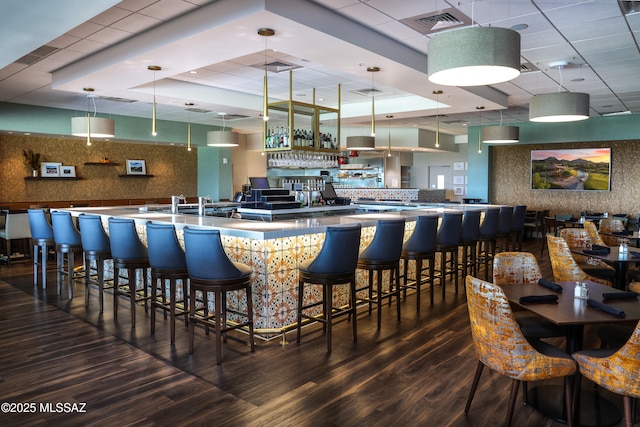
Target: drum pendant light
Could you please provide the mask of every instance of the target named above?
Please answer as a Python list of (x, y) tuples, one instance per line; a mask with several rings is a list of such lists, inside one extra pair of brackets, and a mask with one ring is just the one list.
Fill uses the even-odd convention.
[(531, 98), (529, 106), (529, 120), (533, 122), (567, 122), (584, 120), (589, 118), (589, 94), (585, 93), (559, 92), (549, 94), (535, 95)]
[(507, 28), (491, 27), (470, 27), (441, 33), (430, 40), (428, 47), (428, 78), (432, 83), (449, 86), (478, 86), (495, 84), (512, 80), (520, 75), (520, 33)]
[(481, 134), (483, 143), (501, 144), (512, 143), (517, 143), (519, 140), (519, 127), (515, 126), (502, 126), (502, 110), (500, 110), (500, 126), (490, 126), (483, 128)]
[[(87, 137), (87, 145), (90, 146), (92, 137), (99, 138), (110, 138), (115, 136), (115, 123), (113, 119), (107, 118), (96, 117), (96, 106), (95, 101), (96, 95), (93, 94), (94, 90), (93, 88), (82, 88), (87, 94), (87, 113), (86, 117), (73, 117), (71, 120), (71, 134), (74, 136)], [(89, 111), (89, 104), (92, 101), (94, 113), (92, 117)]]
[(239, 145), (238, 140), (238, 134), (230, 130), (229, 131), (225, 130), (226, 126), (225, 123), (225, 119), (226, 113), (220, 112), (218, 116), (222, 117), (223, 123), (223, 129), (220, 131), (211, 131), (207, 132), (207, 146), (216, 147), (235, 147)]

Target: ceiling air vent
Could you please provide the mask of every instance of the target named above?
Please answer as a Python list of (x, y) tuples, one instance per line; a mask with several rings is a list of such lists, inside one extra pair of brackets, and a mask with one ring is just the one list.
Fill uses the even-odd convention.
[[(280, 61), (274, 61), (266, 64), (267, 70), (274, 73), (280, 73), (285, 71), (294, 70), (303, 67), (293, 64)], [(252, 66), (263, 71), (265, 67), (265, 63), (260, 63), (262, 64), (256, 64)]]
[(197, 113), (210, 113), (211, 111), (212, 110), (208, 110), (199, 108), (187, 108), (186, 111)]
[(618, 0), (618, 3), (623, 14), (625, 15), (629, 15), (634, 14), (640, 12), (640, 1), (630, 1)]
[(453, 8), (441, 10), (403, 19), (400, 22), (410, 27), (424, 35), (431, 34), (444, 30), (471, 25), (471, 20), (465, 15), (457, 9)]
[(31, 65), (41, 60), (55, 52), (60, 49), (52, 46), (44, 45), (24, 56), (14, 62), (27, 65)]
[(527, 62), (520, 65), (520, 69), (521, 73), (527, 73), (531, 72), (540, 71), (540, 69), (533, 64), (529, 62)]
[(117, 97), (100, 97), (100, 99), (110, 101), (125, 103), (134, 103), (138, 101), (136, 100), (129, 99)]
[(378, 95), (382, 93), (383, 92), (379, 90), (374, 88), (362, 88), (364, 89), (360, 89), (352, 91), (350, 92), (355, 93), (364, 96), (369, 96)]
[(250, 116), (239, 114), (227, 114), (224, 116), (224, 120), (227, 121), (231, 121), (244, 119), (249, 117)]

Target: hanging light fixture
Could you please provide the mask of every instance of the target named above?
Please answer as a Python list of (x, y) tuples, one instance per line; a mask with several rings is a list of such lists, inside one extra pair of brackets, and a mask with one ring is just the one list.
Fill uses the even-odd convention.
[(481, 138), (482, 128), (482, 120), (481, 111), (486, 107), (482, 106), (477, 106), (475, 109), (479, 111), (479, 119), (478, 138), (478, 153), (481, 154), (482, 152)]
[(388, 120), (388, 148), (387, 157), (391, 157), (391, 147), (390, 128), (390, 119), (391, 119), (395, 116), (391, 115), (387, 115), (386, 117)]
[(486, 127), (481, 130), (482, 142), (496, 144), (517, 143), (519, 140), (519, 127), (515, 126), (502, 126), (502, 110), (500, 110), (500, 126), (490, 126)]
[(188, 118), (187, 139), (187, 149), (188, 151), (192, 151), (191, 144), (191, 123), (190, 119), (191, 107), (195, 104), (193, 103), (188, 102), (184, 104), (187, 106), (188, 114)]
[(347, 148), (349, 150), (361, 150), (359, 151), (375, 150), (375, 88), (374, 73), (380, 71), (379, 67), (371, 66), (367, 68), (368, 72), (372, 73), (372, 88), (371, 92), (372, 96), (371, 111), (371, 129), (370, 136), (351, 136), (346, 138)]
[(262, 117), (265, 122), (269, 120), (268, 111), (268, 85), (267, 70), (268, 66), (267, 53), (267, 38), (275, 35), (275, 30), (268, 28), (260, 28), (257, 33), (261, 36), (265, 37), (265, 59), (264, 66), (263, 89), (263, 110)]
[(223, 129), (220, 131), (211, 131), (207, 132), (207, 146), (218, 147), (233, 147), (238, 146), (238, 135), (231, 130), (227, 131), (226, 129), (225, 120), (226, 113), (220, 112), (218, 116), (222, 117), (223, 123)]
[(436, 125), (435, 144), (435, 148), (439, 148), (440, 147), (439, 138), (439, 103), (438, 96), (444, 92), (441, 90), (434, 90), (432, 93), (436, 95)]
[(576, 66), (566, 61), (559, 61), (550, 65), (550, 68), (557, 68), (559, 71), (559, 85), (557, 93), (535, 95), (531, 98), (529, 108), (529, 120), (535, 122), (567, 122), (584, 120), (589, 118), (589, 106), (590, 98), (589, 94), (585, 93), (559, 92), (563, 84), (562, 70), (565, 68), (571, 68)]
[(512, 80), (520, 75), (520, 33), (507, 28), (491, 27), (470, 27), (462, 29), (444, 32), (431, 39), (428, 46), (428, 78), (432, 83), (449, 86), (473, 86), (490, 85)]
[(380, 67), (372, 66), (367, 68), (368, 72), (372, 73), (372, 90), (371, 119), (371, 137), (375, 137), (375, 82), (375, 78), (374, 80), (375, 73), (380, 71)]
[[(94, 89), (88, 87), (83, 89), (87, 94), (87, 113), (86, 117), (72, 117), (71, 122), (71, 134), (74, 136), (87, 137), (87, 146), (91, 146), (91, 138), (110, 138), (115, 136), (115, 123), (113, 119), (96, 117), (96, 107)], [(93, 118), (90, 113), (90, 108), (89, 104), (93, 102)]]
[(147, 67), (148, 70), (153, 71), (153, 94), (152, 117), (152, 136), (157, 136), (157, 125), (156, 120), (157, 116), (156, 111), (157, 104), (156, 103), (156, 92), (155, 88), (156, 84), (156, 72), (163, 69), (159, 66), (155, 65), (151, 65)]
[(589, 106), (590, 98), (589, 94), (585, 93), (557, 92), (549, 94), (535, 95), (531, 98), (529, 108), (529, 120), (533, 122), (567, 122), (585, 120), (589, 118)]

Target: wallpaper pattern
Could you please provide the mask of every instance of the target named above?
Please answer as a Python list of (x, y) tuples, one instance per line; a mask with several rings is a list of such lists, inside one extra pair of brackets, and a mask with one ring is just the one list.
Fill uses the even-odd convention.
[[(593, 212), (624, 213), (636, 216), (640, 211), (640, 140), (628, 140), (624, 141), (611, 141), (580, 143), (544, 144), (497, 146), (492, 146), (492, 201), (497, 204), (526, 204), (528, 208), (537, 210), (550, 209), (552, 214), (559, 213), (570, 213), (577, 215), (582, 210)], [(586, 148), (596, 148), (599, 147), (612, 147), (611, 184), (611, 191), (596, 192), (579, 191), (530, 190), (530, 152), (537, 149)]]
[[(94, 140), (91, 146), (87, 146), (86, 141), (82, 140), (26, 136), (0, 135), (0, 202), (59, 201), (121, 199), (145, 199), (166, 198), (173, 194), (197, 195), (197, 151), (188, 152), (184, 147)], [(23, 149), (41, 153), (45, 162), (58, 162), (76, 167), (76, 175), (82, 179), (69, 181), (57, 180), (24, 180), (32, 174), (30, 167), (24, 163)], [(140, 159), (146, 161), (146, 173), (154, 177), (123, 178), (118, 175), (126, 175), (126, 159)], [(85, 165), (85, 162), (100, 162), (103, 158), (107, 158), (118, 166)]]

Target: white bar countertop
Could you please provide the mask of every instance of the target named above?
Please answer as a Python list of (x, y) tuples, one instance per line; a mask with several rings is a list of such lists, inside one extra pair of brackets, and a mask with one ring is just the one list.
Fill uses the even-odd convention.
[(134, 219), (138, 223), (145, 223), (149, 221), (174, 224), (178, 229), (188, 226), (196, 228), (216, 228), (224, 235), (262, 239), (270, 239), (314, 233), (324, 233), (327, 226), (352, 224), (359, 223), (363, 226), (373, 226), (378, 219), (385, 219), (404, 218), (408, 221), (414, 220), (420, 215), (441, 215), (447, 212), (463, 212), (469, 210), (483, 210), (489, 207), (497, 207), (497, 205), (473, 204), (466, 205), (456, 204), (428, 204), (422, 205), (408, 204), (404, 206), (381, 203), (368, 205), (361, 204), (356, 206), (364, 212), (327, 216), (323, 216), (323, 207), (299, 208), (301, 212), (308, 213), (309, 209), (317, 210), (320, 216), (295, 219), (276, 220), (271, 222), (211, 216), (201, 216), (189, 214), (170, 214), (170, 205), (155, 205), (96, 207), (58, 208), (52, 210), (69, 211), (74, 217), (83, 213), (111, 217), (121, 217)]

